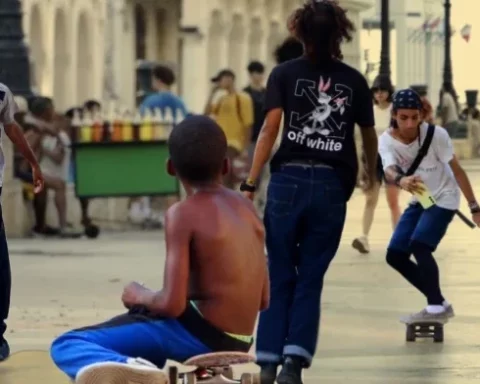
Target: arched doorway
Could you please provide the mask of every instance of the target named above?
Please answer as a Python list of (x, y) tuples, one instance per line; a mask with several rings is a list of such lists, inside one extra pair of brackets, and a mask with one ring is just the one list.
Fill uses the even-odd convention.
[(85, 11), (79, 16), (77, 28), (77, 48), (78, 52), (77, 57), (77, 103), (82, 103), (86, 100), (92, 97), (93, 89), (93, 81), (94, 77), (92, 72), (93, 68), (93, 64), (91, 23)]
[(134, 8), (135, 16), (135, 44), (136, 60), (142, 60), (146, 59), (147, 33), (147, 21), (144, 7), (139, 4), (135, 4), (135, 10)]
[(263, 56), (262, 48), (264, 37), (264, 32), (262, 28), (262, 23), (260, 17), (256, 17), (251, 20), (250, 26), (249, 43), (249, 60), (259, 60), (261, 61), (265, 59)]
[(208, 33), (209, 34), (208, 41), (208, 63), (207, 67), (208, 71), (207, 76), (211, 77), (213, 75), (222, 67), (222, 41), (225, 37), (223, 36), (224, 32), (224, 28), (221, 11), (217, 10), (212, 11), (210, 26)]
[(67, 93), (68, 75), (68, 69), (70, 64), (68, 50), (68, 42), (66, 23), (66, 16), (64, 10), (59, 9), (56, 13), (55, 18), (55, 44), (54, 49), (55, 53), (54, 58), (54, 75), (53, 80), (54, 84), (53, 89), (53, 93), (56, 106), (59, 109), (64, 109), (68, 107)]
[(270, 70), (276, 65), (273, 53), (277, 47), (277, 46), (281, 44), (283, 39), (283, 36), (281, 32), (280, 24), (277, 22), (271, 22), (270, 27), (269, 34), (267, 42), (267, 68)]
[(229, 44), (228, 53), (228, 67), (232, 69), (239, 79), (245, 70), (244, 64), (246, 60), (245, 56), (244, 43), (245, 30), (243, 24), (243, 20), (241, 15), (234, 15), (232, 21), (232, 25), (230, 33), (228, 40)]
[(40, 9), (38, 5), (33, 5), (31, 12), (29, 30), (30, 61), (31, 69), (31, 82), (34, 91), (41, 92), (43, 87), (43, 75), (45, 60), (45, 56), (43, 32), (43, 24)]

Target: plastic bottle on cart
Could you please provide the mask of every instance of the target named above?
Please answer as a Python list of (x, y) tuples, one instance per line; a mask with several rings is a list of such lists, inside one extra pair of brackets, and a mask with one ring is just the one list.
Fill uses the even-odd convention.
[(84, 110), (83, 113), (83, 117), (80, 130), (81, 132), (81, 141), (84, 142), (91, 142), (92, 140), (92, 120), (91, 113), (87, 111), (89, 110)]
[(185, 116), (182, 110), (178, 108), (176, 109), (175, 118), (175, 123), (173, 124), (177, 125), (178, 124), (185, 119)]
[(102, 118), (99, 112), (96, 112), (94, 116), (93, 115), (92, 134), (92, 141), (95, 142), (101, 142), (103, 138), (103, 125)]
[(133, 140), (135, 141), (139, 141), (140, 139), (140, 127), (142, 122), (142, 118), (140, 113), (138, 110), (135, 115), (132, 123), (133, 129)]
[(155, 140), (161, 140), (165, 139), (165, 136), (163, 128), (163, 116), (161, 111), (159, 107), (154, 109), (153, 120), (153, 135)]
[(112, 115), (112, 141), (119, 142), (124, 140), (123, 133), (123, 123), (122, 119), (120, 115), (117, 111), (114, 111)]
[(74, 112), (71, 124), (72, 125), (73, 137), (73, 142), (77, 142), (81, 139), (81, 134), (80, 129), (82, 125), (82, 122), (79, 110), (75, 109)]
[(133, 131), (132, 118), (131, 113), (127, 110), (125, 110), (123, 114), (123, 128), (122, 126), (123, 132), (123, 140), (126, 141), (132, 141), (133, 139)]
[(151, 111), (147, 109), (144, 114), (140, 128), (140, 140), (143, 141), (149, 141), (153, 139), (153, 130), (152, 119), (152, 115)]
[(173, 129), (174, 121), (173, 111), (169, 108), (166, 108), (165, 111), (164, 119), (164, 123), (165, 139), (168, 139), (172, 129)]

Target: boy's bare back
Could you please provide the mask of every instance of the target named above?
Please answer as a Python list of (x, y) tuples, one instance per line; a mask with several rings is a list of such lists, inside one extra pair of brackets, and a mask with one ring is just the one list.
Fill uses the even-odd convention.
[[(188, 297), (193, 300), (205, 319), (223, 331), (244, 335), (252, 335), (258, 313), (268, 305), (269, 297), (269, 285), (266, 260), (264, 249), (264, 228), (251, 203), (239, 194), (223, 187), (206, 190), (199, 190), (184, 201), (176, 205), (168, 215), (177, 214), (184, 218), (185, 230), (192, 234), (190, 244), (189, 290)], [(167, 230), (167, 244), (169, 234)]]

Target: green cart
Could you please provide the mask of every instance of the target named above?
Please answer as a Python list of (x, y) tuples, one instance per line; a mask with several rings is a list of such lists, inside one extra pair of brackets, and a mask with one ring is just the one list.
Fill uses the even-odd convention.
[(156, 140), (155, 141), (105, 142), (78, 142), (72, 144), (74, 158), (76, 195), (80, 198), (125, 197), (142, 196), (155, 196), (180, 195), (180, 186), (178, 180), (167, 173), (166, 164), (168, 157), (167, 140)]

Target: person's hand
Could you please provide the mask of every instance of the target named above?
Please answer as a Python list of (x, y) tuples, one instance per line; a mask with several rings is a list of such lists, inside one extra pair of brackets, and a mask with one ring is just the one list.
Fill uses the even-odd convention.
[(40, 168), (38, 164), (34, 165), (32, 165), (32, 172), (34, 189), (34, 193), (37, 194), (41, 192), (44, 188), (44, 180), (43, 175)]
[(129, 309), (135, 306), (142, 305), (146, 305), (146, 300), (148, 295), (154, 293), (146, 288), (141, 284), (136, 282), (132, 282), (125, 286), (122, 296), (122, 301), (125, 307)]
[(421, 193), (425, 191), (424, 185), (420, 177), (416, 175), (411, 175), (413, 176), (406, 176), (401, 178), (399, 182), (399, 186), (403, 189), (411, 193)]
[(366, 193), (373, 189), (374, 185), (375, 187), (376, 179), (376, 175), (369, 175), (366, 173), (364, 173), (361, 179), (361, 183), (360, 186), (363, 192)]
[(254, 196), (255, 196), (254, 192), (243, 191), (242, 193), (244, 197), (252, 201), (254, 200)]
[(476, 212), (478, 213), (473, 213), (472, 215), (472, 219), (475, 224), (479, 227), (480, 227), (480, 212)]

